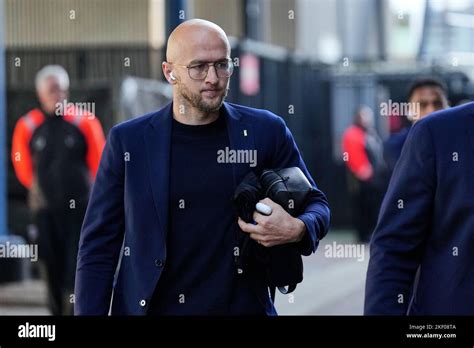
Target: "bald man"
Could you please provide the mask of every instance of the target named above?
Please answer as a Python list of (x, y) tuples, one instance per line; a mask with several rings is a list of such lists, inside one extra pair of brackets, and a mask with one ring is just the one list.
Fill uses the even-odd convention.
[[(203, 20), (190, 20), (177, 27), (169, 37), (166, 62), (162, 64), (163, 74), (173, 88), (173, 101), (161, 110), (117, 125), (110, 131), (83, 225), (78, 256), (75, 307), (77, 315), (108, 315), (110, 306), (112, 315), (276, 315), (263, 274), (238, 271), (234, 261), (239, 235), (244, 232), (265, 247), (295, 242), (302, 254), (308, 255), (315, 251), (319, 240), (328, 232), (329, 210), (326, 198), (317, 188), (305, 166), (290, 132), (281, 118), (267, 111), (249, 108), (224, 102), (233, 70), (228, 39), (221, 27)], [(254, 213), (255, 224), (248, 224), (238, 219), (232, 200), (235, 189), (249, 171), (259, 173), (265, 168), (295, 167), (300, 167), (313, 185), (315, 193), (303, 214), (293, 218), (280, 206), (268, 199), (264, 201), (273, 208), (270, 216)]]

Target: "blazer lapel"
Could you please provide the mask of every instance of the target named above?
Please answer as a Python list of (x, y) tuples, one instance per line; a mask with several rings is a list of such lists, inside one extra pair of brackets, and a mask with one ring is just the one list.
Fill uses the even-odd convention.
[[(474, 155), (474, 112), (473, 112), (468, 119), (470, 123), (465, 125), (465, 130), (467, 134), (468, 140), (469, 138), (470, 148), (470, 153)], [(469, 166), (471, 173), (474, 173), (474, 163), (471, 162)], [(474, 111), (474, 104), (473, 102), (473, 108), (472, 108)]]
[[(473, 113), (469, 119), (470, 120), (470, 124), (466, 126), (466, 130), (468, 134), (468, 138), (470, 139), (470, 143), (472, 147), (471, 146), (471, 151), (474, 151), (474, 113)], [(474, 108), (474, 102), (473, 104), (473, 110)]]
[(171, 103), (157, 113), (152, 119), (146, 128), (144, 136), (146, 157), (148, 162), (150, 186), (151, 186), (156, 210), (165, 238), (168, 228), (169, 187), (170, 155), (171, 130), (172, 124), (172, 103)]
[[(227, 126), (229, 137), (229, 141), (231, 150), (244, 150), (255, 151), (257, 155), (255, 159), (258, 163), (258, 154), (254, 146), (254, 135), (253, 126), (249, 123), (242, 119), (242, 115), (229, 103), (224, 103), (223, 107), (225, 108), (227, 119)], [(256, 167), (251, 167), (249, 163), (233, 163), (234, 187), (235, 189), (249, 171), (258, 169)]]

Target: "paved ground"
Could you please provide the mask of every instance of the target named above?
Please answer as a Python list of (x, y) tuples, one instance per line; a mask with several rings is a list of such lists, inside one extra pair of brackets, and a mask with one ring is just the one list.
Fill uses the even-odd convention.
[(335, 255), (343, 257), (331, 257), (328, 248), (334, 249), (334, 242), (336, 242), (336, 249), (348, 245), (354, 245), (354, 239), (350, 233), (328, 235), (321, 243), (316, 253), (304, 259), (304, 278), (303, 283), (299, 284), (292, 296), (279, 294), (276, 298), (276, 306), (280, 315), (362, 315), (365, 281), (369, 253), (367, 245), (359, 245), (360, 254)]
[[(328, 248), (334, 248), (334, 241), (338, 247), (354, 243), (353, 234), (346, 232), (328, 233), (327, 238), (321, 244), (316, 254), (304, 258), (304, 282), (300, 284), (292, 295), (277, 294), (276, 305), (279, 314), (284, 315), (361, 315), (363, 308), (364, 285), (368, 259), (368, 248), (363, 245), (363, 259), (352, 254), (338, 255), (344, 257), (330, 257)], [(27, 281), (20, 283), (0, 284), (0, 315), (49, 315), (46, 305), (46, 295), (44, 283), (40, 281)]]
[(0, 284), (0, 315), (49, 315), (50, 313), (46, 307), (46, 293), (45, 284), (41, 281), (36, 281), (31, 280), (20, 283)]

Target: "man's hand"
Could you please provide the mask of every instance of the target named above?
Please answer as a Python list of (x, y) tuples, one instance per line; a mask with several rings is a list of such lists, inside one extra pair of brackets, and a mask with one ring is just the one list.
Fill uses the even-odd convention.
[(259, 201), (271, 207), (272, 211), (271, 215), (267, 216), (255, 211), (253, 215), (253, 218), (257, 225), (244, 222), (239, 216), (238, 223), (243, 232), (250, 233), (250, 237), (265, 247), (269, 247), (277, 245), (301, 241), (306, 231), (306, 227), (303, 221), (290, 215), (278, 204), (268, 198), (264, 198), (266, 199)]

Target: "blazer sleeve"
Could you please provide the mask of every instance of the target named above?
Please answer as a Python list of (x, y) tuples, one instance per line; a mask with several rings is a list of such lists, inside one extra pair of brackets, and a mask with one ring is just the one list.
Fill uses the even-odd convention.
[(435, 151), (431, 133), (429, 119), (418, 122), (412, 129), (402, 150), (400, 158), (395, 167), (389, 187), (382, 204), (378, 223), (372, 237), (370, 248), (370, 259), (367, 273), (364, 311), (366, 315), (406, 315), (417, 269), (420, 264), (424, 249), (425, 242), (430, 230), (436, 184), (435, 161)]
[(112, 127), (100, 163), (96, 178), (92, 191), (81, 232), (77, 262), (75, 290), (75, 315), (108, 315), (113, 285), (113, 280), (120, 254), (124, 233), (124, 167), (123, 154), (116, 130)]
[(318, 189), (301, 156), (298, 148), (290, 131), (282, 119), (278, 116), (278, 130), (276, 146), (274, 150), (273, 163), (273, 168), (278, 168), (299, 167), (308, 179), (313, 187), (313, 192), (304, 213), (297, 217), (304, 222), (306, 227), (307, 232), (302, 240), (298, 245), (300, 252), (306, 256), (316, 251), (319, 242), (328, 232), (330, 221), (330, 214), (329, 205), (326, 196)]

